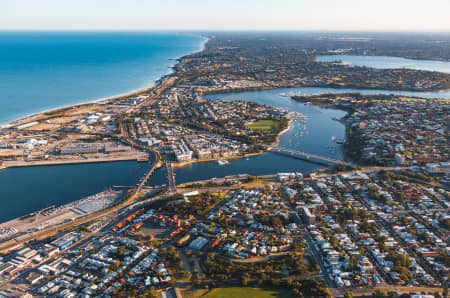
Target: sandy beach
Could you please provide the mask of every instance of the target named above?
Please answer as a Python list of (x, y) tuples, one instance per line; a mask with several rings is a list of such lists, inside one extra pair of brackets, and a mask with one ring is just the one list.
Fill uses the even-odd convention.
[(114, 101), (126, 97), (137, 96), (143, 93), (148, 92), (158, 85), (154, 82), (146, 86), (145, 87), (128, 92), (116, 95), (101, 98), (87, 101), (82, 103), (67, 105), (58, 107), (27, 115), (19, 119), (0, 125), (0, 127), (6, 128), (7, 127), (11, 127), (20, 124), (30, 122), (35, 118), (47, 113), (53, 113), (62, 110), (70, 108), (75, 108), (97, 103), (105, 101)]
[(171, 65), (169, 72), (163, 75), (158, 79), (150, 83), (143, 87), (119, 94), (104, 97), (85, 101), (78, 103), (70, 104), (53, 108), (26, 115), (18, 119), (4, 123), (0, 123), (0, 128), (6, 128), (25, 123), (33, 121), (33, 119), (47, 113), (53, 113), (63, 109), (74, 108), (97, 103), (104, 101), (112, 101), (120, 99), (126, 97), (137, 96), (150, 91), (155, 87), (158, 86), (161, 81), (175, 73), (175, 67), (179, 60), (186, 56), (201, 52), (205, 49), (206, 43), (210, 40), (207, 38), (202, 36), (204, 39), (199, 50), (175, 58), (169, 59), (171, 60), (177, 61)]

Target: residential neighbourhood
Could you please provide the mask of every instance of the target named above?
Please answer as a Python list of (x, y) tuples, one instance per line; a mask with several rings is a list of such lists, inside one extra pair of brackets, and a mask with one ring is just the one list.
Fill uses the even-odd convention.
[[(215, 289), (239, 287), (287, 291), (286, 297), (347, 297), (351, 294), (374, 297), (442, 297), (448, 294), (450, 221), (448, 99), (412, 97), (397, 94), (377, 93), (375, 89), (414, 91), (434, 91), (448, 88), (450, 80), (447, 73), (400, 68), (396, 69), (351, 66), (340, 61), (326, 62), (315, 61), (318, 54), (360, 52), (353, 39), (350, 49), (339, 42), (308, 41), (323, 45), (317, 49), (295, 40), (274, 38), (256, 39), (250, 44), (241, 36), (230, 38), (225, 34), (211, 38), (203, 50), (177, 59), (173, 72), (143, 91), (33, 115), (0, 127), (0, 171), (26, 167), (124, 161), (134, 164), (116, 176), (139, 177), (127, 183), (108, 182), (97, 194), (86, 193), (76, 201), (51, 204), (0, 224), (0, 296), (33, 297), (205, 297)], [(256, 95), (285, 103), (281, 106), (227, 97), (226, 92), (275, 91)], [(288, 87), (335, 88), (336, 93), (314, 92), (310, 95), (271, 89)], [(372, 93), (337, 92), (338, 88), (368, 88)], [(310, 119), (319, 129), (306, 138)], [(202, 176), (197, 174), (209, 167), (214, 170)], [(281, 147), (285, 132), (290, 139)], [(245, 162), (231, 170), (234, 162)], [(75, 183), (68, 190), (82, 188)]]

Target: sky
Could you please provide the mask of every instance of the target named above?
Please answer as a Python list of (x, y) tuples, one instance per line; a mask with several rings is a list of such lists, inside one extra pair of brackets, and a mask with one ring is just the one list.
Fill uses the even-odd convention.
[(343, 30), (408, 31), (441, 31), (450, 32), (450, 0), (277, 0), (0, 0), (0, 30), (174, 30), (325, 30), (336, 31)]

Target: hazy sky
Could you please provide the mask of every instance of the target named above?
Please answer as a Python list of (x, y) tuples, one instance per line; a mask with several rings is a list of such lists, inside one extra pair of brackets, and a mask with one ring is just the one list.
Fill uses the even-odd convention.
[(450, 0), (277, 0), (0, 0), (0, 29), (74, 29), (175, 30), (186, 29), (217, 30), (389, 30), (450, 31)]

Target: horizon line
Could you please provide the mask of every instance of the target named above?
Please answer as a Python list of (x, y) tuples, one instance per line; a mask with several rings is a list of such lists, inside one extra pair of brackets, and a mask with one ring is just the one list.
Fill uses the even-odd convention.
[(293, 32), (291, 33), (300, 32), (334, 33), (445, 33), (450, 34), (450, 29), (427, 29), (423, 30), (413, 29), (335, 29), (337, 30), (329, 29), (216, 29), (212, 30), (204, 29), (128, 29), (86, 28), (77, 29), (77, 28), (72, 29), (42, 28), (37, 29), (13, 28), (0, 28), (0, 32), (43, 32), (96, 32), (198, 32), (202, 33), (225, 32)]

